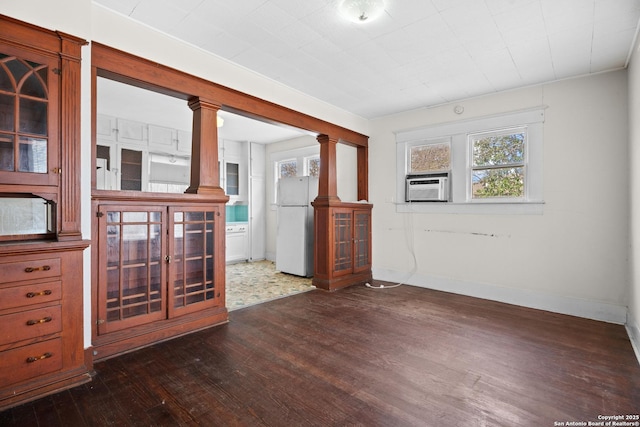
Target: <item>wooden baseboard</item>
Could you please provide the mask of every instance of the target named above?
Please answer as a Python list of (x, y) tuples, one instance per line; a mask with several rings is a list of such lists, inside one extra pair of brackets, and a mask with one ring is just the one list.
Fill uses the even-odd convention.
[(140, 326), (126, 330), (112, 333), (98, 337), (93, 344), (92, 355), (93, 361), (97, 362), (137, 350), (141, 348), (214, 326), (218, 326), (228, 322), (228, 311), (225, 307), (206, 310), (177, 318)]

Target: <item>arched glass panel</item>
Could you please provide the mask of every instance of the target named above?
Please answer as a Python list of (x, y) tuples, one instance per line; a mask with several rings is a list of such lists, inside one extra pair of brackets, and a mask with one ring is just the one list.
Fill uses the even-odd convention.
[(13, 92), (11, 93), (15, 92), (15, 89), (13, 81), (7, 73), (7, 70), (0, 63), (0, 91)]
[(43, 83), (35, 72), (32, 72), (26, 79), (21, 89), (21, 94), (38, 98), (45, 99), (47, 98), (46, 89), (43, 85)]
[(21, 81), (24, 76), (30, 71), (30, 67), (28, 67), (25, 63), (21, 61), (16, 58), (10, 58), (6, 63), (8, 68), (15, 79), (16, 82)]

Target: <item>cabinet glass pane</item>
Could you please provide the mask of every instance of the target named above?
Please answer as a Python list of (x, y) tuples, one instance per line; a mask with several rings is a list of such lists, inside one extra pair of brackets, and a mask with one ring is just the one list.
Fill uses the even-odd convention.
[[(47, 98), (46, 89), (46, 81), (43, 82), (41, 79), (42, 75), (32, 72), (26, 79), (22, 86), (21, 90), (21, 94), (26, 95), (37, 98), (45, 99)], [(46, 76), (46, 74), (43, 75)]]
[(24, 197), (6, 197), (0, 198), (0, 236), (35, 235), (40, 236), (54, 232), (53, 213), (55, 210), (55, 205), (51, 202), (41, 198), (37, 198), (29, 195)]
[(123, 149), (121, 151), (121, 190), (128, 190), (141, 191), (142, 187), (142, 151)]
[(228, 195), (239, 195), (239, 165), (236, 163), (226, 163), (226, 191)]
[(47, 173), (47, 140), (43, 139), (38, 139), (21, 136), (19, 146), (19, 172)]
[(335, 213), (334, 219), (335, 233), (335, 249), (334, 270), (336, 271), (349, 270), (352, 268), (352, 244), (351, 217), (351, 213)]
[(0, 130), (12, 132), (15, 130), (15, 96), (0, 94)]
[[(107, 324), (138, 318), (156, 313), (161, 314), (162, 308), (162, 266), (162, 231), (161, 216), (159, 212), (133, 211), (109, 211), (102, 217), (106, 219), (104, 226), (106, 233), (106, 259), (100, 262), (106, 262), (106, 283), (100, 285), (106, 287), (105, 315)], [(117, 325), (109, 330), (118, 330)]]
[(365, 267), (369, 265), (369, 219), (370, 217), (368, 213), (355, 213), (355, 230), (354, 243), (355, 247), (354, 256), (354, 265), (356, 268), (361, 267)]
[(46, 136), (48, 124), (47, 115), (47, 102), (32, 100), (23, 98), (20, 99), (19, 122), (19, 131), (25, 133)]
[(173, 274), (172, 278), (173, 286), (173, 308), (186, 307), (193, 304), (214, 299), (215, 295), (213, 278), (214, 278), (213, 248), (214, 238), (214, 212), (196, 211), (184, 211), (173, 214), (174, 224)]
[(0, 134), (0, 170), (5, 171), (14, 171), (14, 147), (13, 136), (1, 133)]

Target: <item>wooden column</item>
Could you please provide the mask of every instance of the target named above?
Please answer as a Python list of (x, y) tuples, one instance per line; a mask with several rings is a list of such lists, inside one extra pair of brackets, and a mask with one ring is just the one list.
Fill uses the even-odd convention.
[(364, 200), (368, 200), (368, 146), (357, 146), (357, 193), (358, 201)]
[(88, 43), (83, 40), (57, 31), (60, 42), (60, 68), (58, 72), (60, 76), (60, 115), (61, 119), (60, 136), (61, 147), (60, 152), (60, 171), (61, 177), (60, 184), (60, 208), (58, 240), (81, 240), (80, 198), (81, 186), (80, 174), (81, 156), (80, 105), (81, 101), (80, 86), (80, 70), (81, 46)]
[(336, 170), (337, 150), (336, 150), (338, 139), (327, 135), (320, 135), (316, 138), (320, 144), (320, 159), (319, 182), (318, 195), (313, 206), (320, 205), (327, 206), (340, 200), (337, 194), (337, 175)]
[(217, 112), (221, 106), (198, 97), (190, 98), (188, 105), (194, 113), (193, 122), (192, 152), (191, 167), (191, 181), (186, 193), (198, 194), (225, 197), (224, 190), (220, 187), (218, 155)]

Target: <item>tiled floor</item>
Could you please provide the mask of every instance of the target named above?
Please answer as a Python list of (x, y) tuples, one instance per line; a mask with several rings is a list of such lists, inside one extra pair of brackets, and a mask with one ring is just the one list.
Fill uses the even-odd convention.
[(311, 283), (311, 278), (305, 278), (283, 273), (276, 271), (274, 262), (268, 261), (258, 261), (256, 262), (230, 264), (226, 266), (226, 305), (228, 309), (232, 310), (291, 295), (315, 289)]

